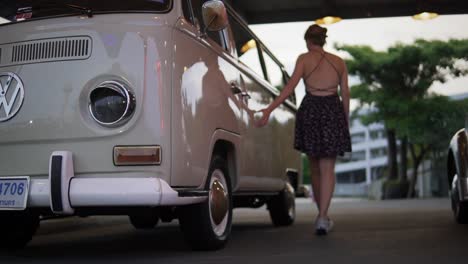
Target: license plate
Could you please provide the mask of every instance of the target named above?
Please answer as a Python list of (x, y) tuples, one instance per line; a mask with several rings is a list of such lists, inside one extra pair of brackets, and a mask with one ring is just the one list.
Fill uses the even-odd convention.
[(23, 210), (26, 208), (29, 190), (29, 183), (30, 179), (26, 176), (22, 177), (14, 177), (0, 178), (0, 210)]

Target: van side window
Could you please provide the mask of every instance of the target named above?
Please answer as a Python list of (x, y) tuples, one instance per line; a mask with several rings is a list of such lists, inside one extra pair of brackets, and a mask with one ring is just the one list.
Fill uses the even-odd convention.
[(263, 56), (265, 64), (267, 75), (267, 81), (269, 81), (271, 85), (277, 89), (278, 91), (282, 90), (285, 84), (283, 76), (282, 68), (281, 67), (271, 56), (266, 50), (262, 47)]
[[(267, 51), (263, 46), (262, 48), (263, 58), (267, 74), (267, 81), (274, 87), (279, 91), (281, 91), (289, 80), (289, 76), (284, 70), (282, 66), (278, 62), (273, 55)], [(296, 100), (294, 92), (288, 99), (295, 103), (296, 103)]]
[[(190, 20), (195, 26), (199, 26), (199, 29), (202, 31), (205, 27), (204, 23), (203, 22), (202, 10), (202, 6), (204, 2), (209, 1), (207, 0), (186, 0), (184, 1), (183, 2), (183, 6), (184, 16), (186, 16), (190, 14), (189, 9), (192, 8), (194, 18), (193, 16)], [(207, 36), (219, 45), (224, 48), (226, 47), (223, 36), (222, 31), (216, 32), (211, 31), (207, 31)]]
[(257, 42), (254, 36), (234, 17), (228, 12), (229, 17), (229, 21), (233, 36), (234, 36), (236, 49), (239, 61), (240, 61), (247, 66), (256, 73), (257, 73), (259, 77), (264, 78), (264, 74), (262, 68), (260, 60), (259, 53), (257, 46)]
[(183, 13), (184, 17), (193, 24), (194, 24), (193, 16), (192, 11), (191, 0), (184, 0), (183, 2), (182, 0), (182, 5)]
[[(283, 80), (286, 85), (287, 83), (290, 79), (290, 77), (288, 73), (287, 73), (285, 69), (283, 69), (282, 72)], [(297, 104), (297, 101), (296, 94), (297, 93), (293, 92), (288, 99), (295, 105)]]

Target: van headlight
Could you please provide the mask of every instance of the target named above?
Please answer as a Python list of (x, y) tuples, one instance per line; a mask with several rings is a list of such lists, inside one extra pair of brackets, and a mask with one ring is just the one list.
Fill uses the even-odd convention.
[(89, 110), (94, 120), (102, 126), (113, 127), (121, 125), (128, 121), (132, 115), (135, 109), (136, 101), (134, 95), (126, 85), (117, 81), (107, 81), (100, 84), (97, 88), (93, 89), (89, 95)]

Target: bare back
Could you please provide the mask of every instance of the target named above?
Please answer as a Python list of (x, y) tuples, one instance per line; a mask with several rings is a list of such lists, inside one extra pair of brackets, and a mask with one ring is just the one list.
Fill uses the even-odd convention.
[(303, 79), (307, 92), (313, 95), (325, 96), (328, 95), (337, 94), (339, 85), (340, 85), (343, 73), (345, 70), (343, 65), (344, 63), (341, 58), (332, 54), (325, 52), (310, 52), (303, 54), (304, 72)]

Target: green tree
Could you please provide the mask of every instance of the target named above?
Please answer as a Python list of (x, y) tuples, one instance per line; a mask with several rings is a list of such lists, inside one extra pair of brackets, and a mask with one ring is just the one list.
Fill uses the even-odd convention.
[(412, 164), (412, 175), (409, 186), (407, 197), (413, 197), (417, 178), (417, 173), (420, 166), (427, 156), (432, 153), (436, 156), (440, 153), (445, 153), (451, 138), (455, 132), (464, 126), (464, 121), (466, 113), (468, 113), (468, 99), (457, 101), (451, 101), (447, 96), (432, 95), (424, 99), (416, 101), (410, 103), (410, 110), (418, 114), (413, 115), (409, 114), (400, 120), (401, 125), (400, 129), (400, 133), (408, 138)]
[[(345, 45), (336, 47), (347, 52), (353, 57), (346, 61), (350, 74), (359, 77), (361, 84), (351, 87), (351, 97), (359, 100), (360, 107), (370, 109), (370, 113), (361, 117), (361, 121), (365, 124), (376, 122), (384, 122), (387, 133), (389, 160), (389, 180), (407, 181), (406, 173), (407, 163), (406, 155), (408, 146), (414, 149), (412, 145), (408, 143), (408, 133), (404, 132), (409, 130), (401, 120), (415, 115), (412, 104), (428, 97), (428, 90), (435, 81), (444, 82), (451, 77), (456, 77), (466, 74), (466, 67), (459, 61), (466, 61), (468, 54), (468, 40), (432, 41), (418, 40), (414, 43), (409, 45), (397, 44), (382, 52), (376, 51), (367, 46), (353, 46)], [(402, 169), (398, 178), (397, 147), (397, 137), (402, 141), (401, 147)]]

